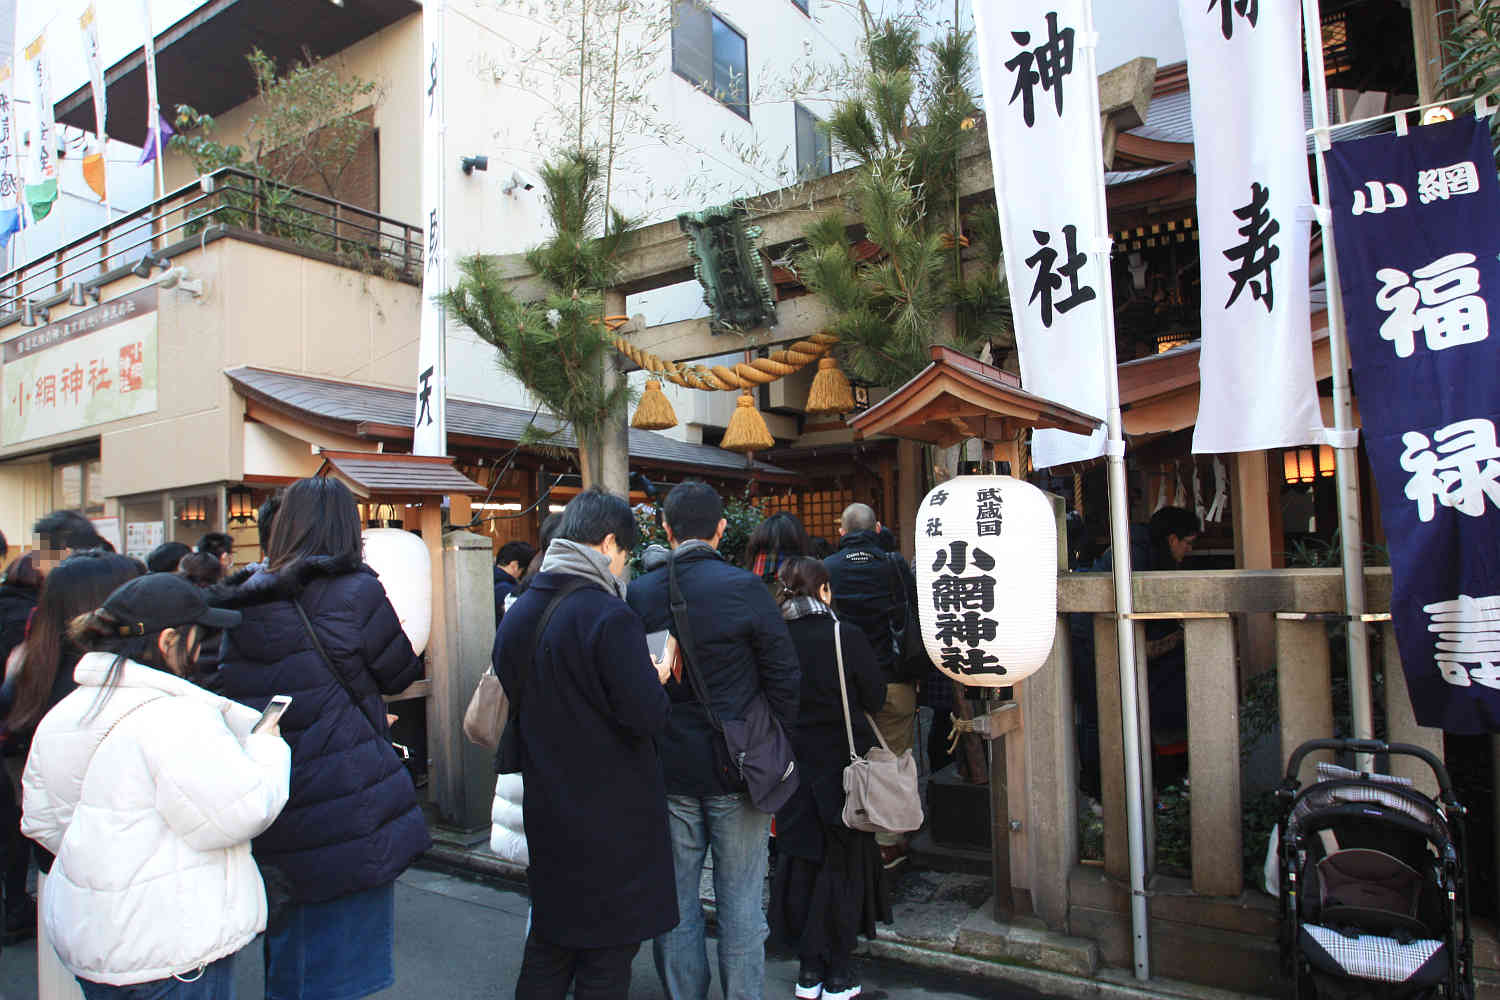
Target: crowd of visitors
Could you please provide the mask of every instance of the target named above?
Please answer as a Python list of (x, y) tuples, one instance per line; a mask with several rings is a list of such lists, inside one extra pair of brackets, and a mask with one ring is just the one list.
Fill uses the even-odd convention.
[[(260, 561), (236, 568), (233, 536), (210, 532), (194, 546), (167, 541), (142, 561), (115, 553), (84, 516), (61, 510), (37, 522), (33, 547), (8, 565), (0, 591), (0, 719), (11, 779), (0, 781), (1, 898), (6, 942), (37, 936), (39, 997), (232, 998), (235, 954), (259, 938), (269, 998), (352, 1000), (392, 986), (396, 878), (431, 845), (412, 777), (391, 743), (383, 697), (407, 689), (424, 671), (378, 578), (366, 564), (355, 497), (334, 478), (293, 483), (259, 508)], [(668, 546), (649, 551), (634, 582), (627, 567), (638, 540), (636, 514), (623, 498), (586, 490), (542, 524), (539, 549), (516, 541), (499, 548), (493, 570), (497, 626), (492, 663), (512, 710), (496, 761), (493, 850), (527, 869), (532, 905), (516, 996), (587, 1000), (628, 996), (632, 961), (647, 940), (668, 996), (706, 999), (715, 973), (726, 1000), (763, 997), (766, 942), (773, 930), (800, 956), (797, 997), (847, 1000), (861, 991), (851, 959), (859, 936), (889, 917), (875, 838), (842, 824), (843, 768), (888, 726), (895, 745), (914, 708), (888, 651), (907, 599), (909, 568), (879, 547), (880, 526), (863, 504), (845, 511), (842, 546), (824, 562), (796, 517), (780, 513), (758, 526), (740, 569), (718, 551), (726, 529), (723, 502), (707, 484), (681, 483), (659, 505)], [(713, 956), (698, 895), (706, 864), (712, 869), (719, 932)], [(754, 778), (767, 739), (784, 749), (768, 779)], [(763, 897), (772, 852), (777, 858), (769, 912)], [(31, 864), (39, 870), (35, 900), (26, 890)]]

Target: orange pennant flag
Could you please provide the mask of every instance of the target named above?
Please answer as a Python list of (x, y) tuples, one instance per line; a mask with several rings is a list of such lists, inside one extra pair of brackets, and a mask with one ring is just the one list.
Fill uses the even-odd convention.
[(82, 161), (82, 171), (84, 180), (93, 191), (98, 195), (101, 202), (106, 200), (106, 180), (105, 161), (102, 153), (87, 154)]

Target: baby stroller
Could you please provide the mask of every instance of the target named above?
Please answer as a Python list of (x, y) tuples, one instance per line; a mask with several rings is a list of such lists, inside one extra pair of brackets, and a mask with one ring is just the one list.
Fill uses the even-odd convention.
[[(1433, 754), (1420, 747), (1369, 740), (1320, 739), (1303, 743), (1291, 756), (1279, 797), (1285, 808), (1279, 854), (1282, 921), (1281, 958), (1294, 997), (1345, 1000), (1415, 1000), (1419, 998), (1472, 999), (1472, 943), (1462, 827), (1463, 807), (1455, 800), (1447, 770)], [(1297, 777), (1304, 756), (1321, 749), (1343, 754), (1409, 755), (1420, 759), (1434, 772), (1441, 794), (1436, 802), (1414, 789), (1408, 780), (1320, 762), (1316, 781), (1302, 790)]]

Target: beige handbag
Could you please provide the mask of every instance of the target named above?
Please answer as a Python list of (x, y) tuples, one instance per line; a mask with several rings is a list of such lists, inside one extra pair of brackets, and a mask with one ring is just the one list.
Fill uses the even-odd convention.
[(467, 738), (473, 743), (491, 750), (497, 750), (510, 713), (509, 700), (491, 666), (482, 676), (466, 709), (463, 720), (463, 729)]
[(906, 833), (920, 829), (923, 820), (916, 763), (909, 749), (898, 756), (891, 752), (874, 721), (865, 713), (880, 744), (862, 757), (855, 751), (843, 659), (840, 623), (836, 620), (834, 633), (841, 699), (851, 760), (843, 772), (844, 804), (841, 818), (847, 827), (864, 832), (895, 834)]

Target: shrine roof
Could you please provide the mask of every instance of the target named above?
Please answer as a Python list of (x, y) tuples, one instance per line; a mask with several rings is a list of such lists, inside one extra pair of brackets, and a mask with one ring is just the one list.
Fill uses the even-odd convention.
[[(384, 440), (410, 440), (416, 397), (412, 391), (268, 370), (247, 366), (230, 369), (225, 373), (240, 394), (273, 409), (348, 436)], [(631, 428), (629, 434), (630, 459), (649, 465), (738, 478), (793, 475), (788, 470), (763, 462), (750, 463), (743, 457), (711, 445), (681, 441), (659, 433)], [(449, 397), (447, 419), (450, 443), (479, 447), (509, 445), (519, 441), (533, 415), (531, 411)], [(560, 448), (575, 449), (576, 440), (570, 427), (543, 411), (537, 414), (534, 423), (543, 433), (557, 432), (547, 443)]]

